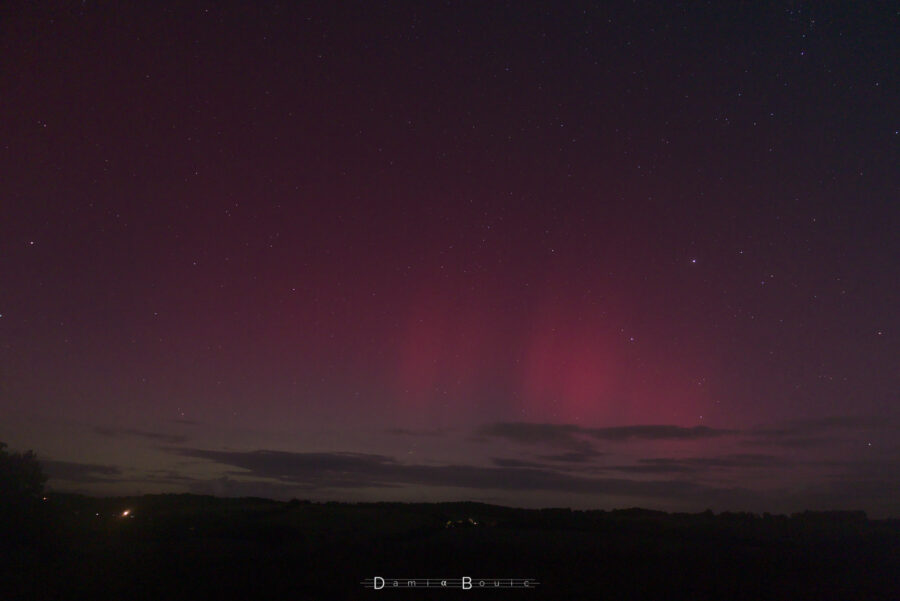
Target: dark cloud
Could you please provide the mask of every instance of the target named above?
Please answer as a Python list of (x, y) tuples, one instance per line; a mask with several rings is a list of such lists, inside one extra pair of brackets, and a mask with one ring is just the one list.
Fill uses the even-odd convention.
[(692, 473), (711, 468), (725, 468), (729, 469), (750, 468), (779, 468), (793, 465), (790, 461), (783, 457), (773, 455), (751, 454), (731, 454), (722, 456), (679, 458), (649, 458), (639, 459), (637, 464), (602, 467), (600, 471), (605, 470), (639, 474), (644, 473)]
[(770, 446), (794, 449), (808, 449), (826, 447), (833, 445), (838, 442), (835, 438), (775, 435), (763, 433), (751, 433), (748, 438), (740, 441), (740, 444), (750, 447), (761, 447)]
[[(799, 449), (804, 448), (826, 447), (846, 440), (852, 441), (864, 434), (895, 429), (900, 425), (900, 420), (890, 417), (833, 416), (824, 418), (786, 421), (779, 424), (758, 426), (747, 430), (720, 429), (703, 426), (685, 427), (670, 425), (643, 425), (601, 428), (586, 428), (571, 424), (559, 424), (516, 422), (501, 422), (488, 424), (478, 429), (475, 434), (482, 439), (501, 438), (521, 444), (533, 445), (538, 444), (571, 450), (574, 454), (567, 459), (562, 455), (541, 457), (548, 460), (573, 461), (587, 461), (595, 451), (590, 441), (619, 442), (654, 440), (702, 440), (730, 436), (739, 436), (741, 444), (749, 446), (770, 446)], [(630, 467), (628, 471), (642, 471)]]
[(696, 472), (697, 468), (676, 463), (652, 464), (625, 465), (601, 468), (601, 470), (619, 471), (625, 473), (645, 474), (688, 473)]
[(591, 439), (612, 442), (625, 442), (635, 440), (695, 440), (719, 437), (737, 433), (732, 430), (715, 429), (703, 426), (685, 427), (670, 425), (645, 425), (603, 428), (585, 428), (570, 424), (529, 423), (525, 422), (498, 422), (483, 426), (476, 433), (481, 436), (507, 439), (522, 444), (543, 444), (588, 453), (593, 452), (593, 448), (587, 439)]
[(641, 459), (640, 463), (645, 465), (666, 466), (680, 466), (690, 468), (773, 468), (788, 466), (792, 464), (787, 458), (773, 455), (755, 454), (732, 454), (723, 456), (707, 457), (699, 457), (675, 459), (671, 458), (657, 458)]
[(515, 459), (499, 458), (493, 458), (492, 463), (497, 466), (504, 467), (517, 467), (540, 468), (546, 467), (539, 463)]
[[(825, 460), (807, 461), (805, 465), (826, 470), (831, 479), (848, 481), (853, 480), (882, 480), (900, 483), (900, 458), (888, 456), (878, 456), (867, 459)], [(897, 498), (900, 499), (900, 484), (896, 484), (895, 489), (898, 493)]]
[(780, 491), (769, 495), (765, 510), (791, 512), (800, 509), (827, 510), (858, 510), (862, 507), (873, 513), (885, 516), (896, 516), (900, 507), (900, 481), (896, 476), (884, 478), (863, 478), (844, 475), (837, 479), (798, 485), (789, 491)]
[(117, 467), (104, 465), (52, 460), (45, 459), (40, 461), (49, 479), (83, 483), (108, 482), (117, 480), (122, 471)]
[(375, 486), (382, 485), (382, 476), (397, 464), (394, 459), (381, 455), (350, 453), (296, 453), (262, 450), (247, 452), (215, 451), (199, 449), (172, 449), (178, 455), (205, 459), (226, 465), (246, 470), (255, 476), (299, 483), (310, 483), (318, 486), (339, 487)]
[(593, 429), (585, 429), (584, 433), (596, 439), (612, 441), (647, 440), (692, 440), (712, 438), (735, 434), (737, 431), (717, 429), (704, 426), (684, 427), (669, 425), (644, 425)]
[(236, 479), (228, 476), (224, 476), (216, 479), (194, 479), (188, 486), (189, 491), (196, 494), (212, 495), (222, 497), (258, 497), (274, 499), (286, 499), (311, 491), (313, 487), (274, 481)]
[(557, 447), (581, 449), (586, 446), (590, 447), (588, 442), (576, 438), (581, 430), (578, 426), (540, 423), (510, 422), (498, 422), (482, 426), (476, 434), (485, 437), (502, 438), (523, 444), (544, 444)]
[(862, 429), (876, 429), (889, 427), (896, 424), (896, 420), (888, 416), (830, 416), (828, 417), (785, 421), (778, 429), (789, 432), (833, 430), (849, 429), (853, 430)]
[(827, 447), (853, 439), (865, 433), (872, 433), (887, 430), (894, 430), (900, 425), (900, 421), (890, 416), (833, 416), (823, 418), (786, 421), (778, 424), (757, 426), (745, 432), (743, 444), (753, 446), (772, 446), (790, 448), (806, 448)]
[(272, 480), (266, 480), (242, 478), (235, 478), (232, 474), (214, 478), (207, 478), (184, 475), (172, 470), (149, 470), (143, 477), (133, 480), (139, 482), (172, 485), (184, 488), (189, 492), (194, 494), (211, 495), (223, 497), (260, 497), (274, 499), (287, 499), (310, 491), (314, 488), (308, 485), (293, 484)]
[(176, 484), (181, 483), (191, 483), (197, 481), (197, 478), (184, 475), (174, 470), (168, 469), (164, 470), (158, 469), (153, 470), (146, 470), (145, 473), (141, 479), (147, 481), (159, 482)]
[(488, 467), (461, 465), (419, 465), (401, 464), (388, 456), (348, 453), (293, 453), (261, 450), (255, 451), (215, 451), (200, 449), (171, 449), (174, 454), (203, 458), (247, 471), (233, 474), (257, 478), (270, 478), (286, 484), (318, 489), (341, 487), (361, 488), (405, 485), (455, 487), (475, 489), (548, 491), (601, 494), (619, 496), (680, 497), (702, 495), (706, 489), (698, 484), (686, 481), (652, 481), (609, 478), (586, 478), (563, 473), (550, 469), (526, 466), (520, 463), (498, 467)]
[[(609, 467), (576, 463), (542, 463), (538, 460), (497, 457), (488, 466), (407, 464), (385, 455), (353, 453), (295, 453), (269, 450), (229, 451), (171, 447), (169, 453), (213, 462), (225, 470), (224, 477), (205, 479), (181, 476), (175, 472), (160, 472), (156, 478), (205, 494), (283, 498), (298, 496), (333, 496), (336, 490), (400, 488), (450, 487), (468, 489), (473, 496), (487, 491), (576, 493), (590, 495), (599, 507), (610, 498), (640, 499), (649, 505), (760, 511), (797, 510), (806, 507), (858, 507), (861, 493), (881, 512), (895, 511), (900, 463), (890, 458), (870, 462), (859, 460), (810, 462), (771, 454), (728, 454), (719, 456), (674, 458), (661, 457), (638, 459), (635, 464)], [(810, 470), (814, 468), (831, 472), (835, 478), (808, 485), (801, 478), (789, 489), (747, 488), (743, 470), (772, 470), (785, 468)], [(711, 485), (706, 476), (709, 470), (732, 470), (731, 485)], [(611, 477), (603, 472), (618, 472), (623, 477)], [(841, 483), (855, 482), (852, 490)]]
[(386, 430), (386, 432), (393, 435), (404, 436), (442, 436), (450, 432), (450, 429), (433, 429), (413, 430), (401, 428), (393, 428)]
[(572, 451), (563, 453), (537, 456), (540, 459), (551, 462), (570, 463), (586, 463), (598, 457), (605, 455), (606, 454), (591, 450), (589, 451)]
[(98, 426), (94, 428), (94, 433), (108, 437), (135, 437), (172, 444), (182, 444), (188, 441), (186, 436), (174, 434), (162, 433), (148, 431), (132, 428), (114, 428)]

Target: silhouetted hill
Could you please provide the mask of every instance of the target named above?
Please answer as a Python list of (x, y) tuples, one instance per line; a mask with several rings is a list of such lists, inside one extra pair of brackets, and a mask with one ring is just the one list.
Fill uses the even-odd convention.
[[(670, 514), (636, 508), (611, 511), (529, 510), (474, 503), (382, 503), (350, 504), (184, 495), (103, 498), (51, 493), (35, 523), (20, 525), (32, 534), (17, 541), (5, 536), (0, 546), (5, 559), (0, 577), (0, 599), (364, 599), (374, 595), (408, 598), (470, 598), (474, 595), (537, 599), (896, 599), (898, 590), (900, 521), (870, 520), (862, 512), (805, 512), (791, 516), (732, 513)], [(374, 577), (435, 578), (479, 578), (532, 578), (540, 583), (532, 590), (461, 591), (364, 590), (361, 580)]]

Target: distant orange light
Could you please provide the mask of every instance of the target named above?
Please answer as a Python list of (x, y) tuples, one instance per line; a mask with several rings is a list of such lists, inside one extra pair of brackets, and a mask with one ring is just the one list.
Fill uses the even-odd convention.
[(124, 510), (122, 513), (122, 517), (128, 517), (131, 512), (131, 510)]

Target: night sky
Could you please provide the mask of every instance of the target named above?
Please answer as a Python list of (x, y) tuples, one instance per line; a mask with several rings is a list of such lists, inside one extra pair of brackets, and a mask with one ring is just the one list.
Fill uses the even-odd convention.
[(11, 2), (0, 11), (0, 438), (45, 460), (50, 489), (102, 494), (184, 492), (350, 501), (477, 500), (508, 505), (792, 512), (804, 509), (865, 509), (875, 516), (900, 515), (900, 336), (898, 260), (900, 125), (898, 14), (888, 3), (752, 2), (666, 3), (467, 2), (179, 3)]

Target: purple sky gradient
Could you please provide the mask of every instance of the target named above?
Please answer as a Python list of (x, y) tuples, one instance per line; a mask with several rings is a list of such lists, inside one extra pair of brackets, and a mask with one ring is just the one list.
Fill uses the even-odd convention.
[(792, 511), (808, 508), (857, 508), (897, 517), (900, 474), (898, 343), (898, 52), (892, 11), (866, 6), (823, 7), (804, 2), (703, 7), (666, 2), (641, 4), (345, 3), (293, 6), (264, 3), (165, 3), (136, 6), (49, 2), (4, 6), (0, 30), (0, 439), (46, 458), (51, 488), (103, 494), (180, 491), (347, 500), (485, 500), (502, 504)]

